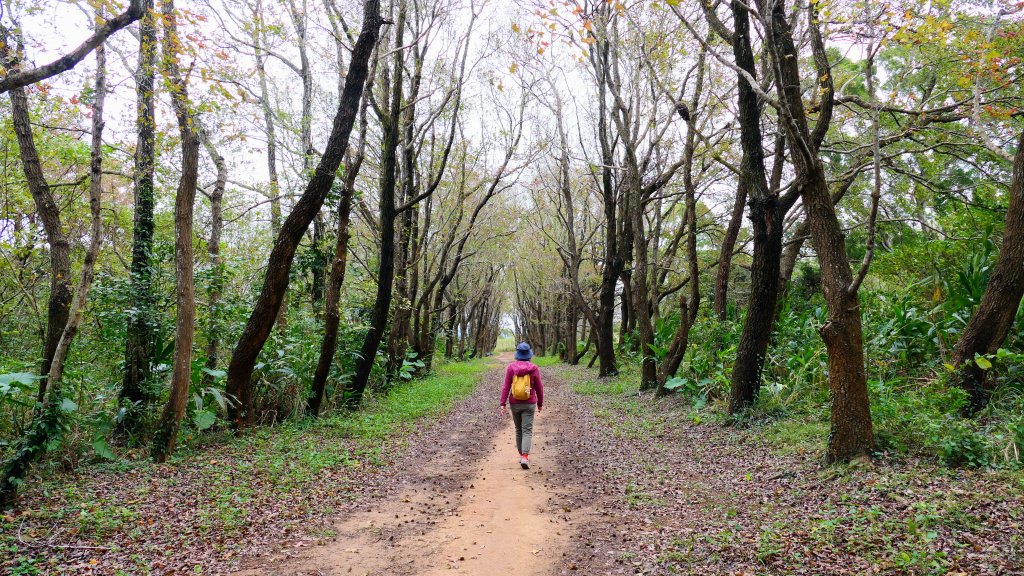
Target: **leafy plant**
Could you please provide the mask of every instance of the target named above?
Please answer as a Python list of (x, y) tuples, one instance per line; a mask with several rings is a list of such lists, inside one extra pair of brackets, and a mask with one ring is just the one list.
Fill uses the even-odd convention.
[(406, 381), (411, 380), (418, 371), (425, 369), (425, 363), (418, 359), (418, 355), (415, 351), (409, 350), (406, 355), (400, 368), (398, 374), (401, 379)]

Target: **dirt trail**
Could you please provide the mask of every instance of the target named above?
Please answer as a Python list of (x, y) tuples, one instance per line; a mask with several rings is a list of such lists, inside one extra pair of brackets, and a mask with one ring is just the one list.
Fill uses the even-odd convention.
[[(573, 523), (551, 483), (559, 472), (557, 442), (549, 441), (565, 411), (550, 405), (536, 419), (531, 470), (521, 470), (513, 443), (515, 431), (510, 418), (499, 417), (494, 402), (503, 372), (500, 367), (487, 376), (474, 407), (463, 406), (484, 413), (467, 416), (449, 429), (437, 430), (430, 439), (410, 448), (409, 460), (396, 467), (394, 493), (336, 522), (336, 538), (328, 543), (299, 551), (284, 550), (253, 565), (238, 576), (279, 575), (417, 575), (464, 574), (476, 576), (503, 575), (544, 575), (562, 572)], [(498, 357), (503, 365), (512, 358)], [(492, 397), (488, 410), (486, 397)]]

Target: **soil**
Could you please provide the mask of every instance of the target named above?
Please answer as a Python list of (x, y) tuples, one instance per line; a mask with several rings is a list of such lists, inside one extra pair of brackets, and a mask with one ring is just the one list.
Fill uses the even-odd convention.
[(754, 427), (751, 431), (694, 421), (683, 401), (624, 395), (581, 396), (572, 391), (571, 383), (594, 380), (592, 371), (562, 365), (545, 368), (545, 409), (536, 419), (531, 471), (519, 469), (510, 419), (501, 420), (495, 405), (503, 371), (497, 366), (474, 394), (436, 424), (423, 430), (405, 455), (381, 473), (389, 477), (374, 484), (388, 487), (363, 500), (356, 510), (334, 523), (335, 537), (318, 547), (286, 549), (247, 562), (244, 575), (490, 575), (833, 574), (1024, 574), (1021, 528), (1024, 523), (1024, 498), (1019, 487), (998, 474), (940, 468), (915, 460), (881, 461), (843, 468), (824, 467), (816, 453), (780, 453), (764, 443)]
[[(568, 389), (557, 378), (545, 381), (546, 407), (535, 419), (530, 470), (521, 469), (514, 443), (514, 428), (510, 416), (501, 417), (496, 406), (504, 370), (499, 367), (486, 377), (485, 383), (450, 415), (423, 434), (391, 470), (393, 492), (379, 494), (375, 501), (334, 523), (335, 538), (322, 545), (298, 551), (284, 550), (253, 562), (237, 576), (354, 574), (361, 575), (420, 575), (463, 574), (479, 576), (550, 574), (572, 571), (576, 568), (569, 559), (570, 539), (588, 511), (572, 509), (569, 496), (581, 487), (570, 480), (579, 472), (566, 464), (563, 436), (572, 411), (563, 403)], [(501, 356), (502, 365), (512, 359)]]

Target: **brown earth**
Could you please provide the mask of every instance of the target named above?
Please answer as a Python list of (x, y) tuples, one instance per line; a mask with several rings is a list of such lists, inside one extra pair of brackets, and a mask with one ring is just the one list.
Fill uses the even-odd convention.
[[(394, 491), (334, 523), (335, 537), (329, 543), (301, 550), (285, 549), (253, 562), (237, 576), (278, 575), (417, 575), (464, 574), (478, 576), (557, 574), (577, 569), (569, 558), (570, 538), (589, 512), (569, 505), (567, 495), (579, 492), (564, 464), (559, 437), (571, 413), (562, 401), (567, 393), (556, 378), (546, 382), (546, 408), (536, 417), (530, 471), (520, 468), (514, 444), (514, 429), (510, 417), (501, 417), (496, 407), (503, 369), (495, 369), (476, 393), (456, 409), (453, 417), (438, 423), (392, 468)], [(498, 358), (503, 364), (512, 358), (503, 356)]]

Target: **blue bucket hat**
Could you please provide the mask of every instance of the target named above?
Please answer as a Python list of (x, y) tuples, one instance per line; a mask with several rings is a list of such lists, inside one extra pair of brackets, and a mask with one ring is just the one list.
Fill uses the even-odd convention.
[(525, 342), (518, 344), (515, 354), (515, 359), (521, 361), (525, 361), (529, 360), (533, 357), (533, 353), (531, 348), (529, 344)]

